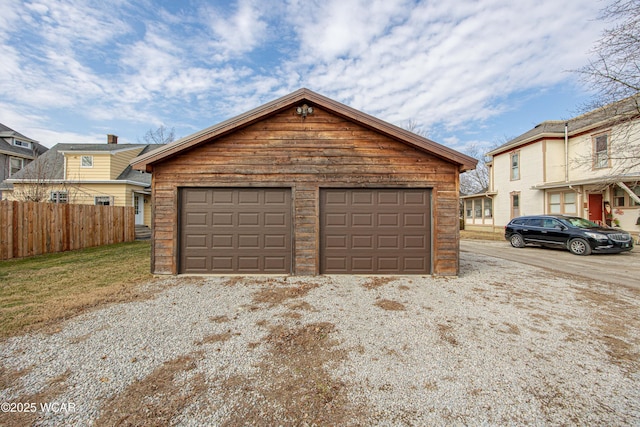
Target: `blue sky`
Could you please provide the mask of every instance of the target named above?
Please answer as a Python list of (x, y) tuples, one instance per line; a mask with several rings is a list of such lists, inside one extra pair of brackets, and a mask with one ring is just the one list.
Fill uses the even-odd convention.
[(4, 70), (0, 73), (0, 122), (48, 146), (61, 142), (106, 142), (106, 133), (118, 134), (121, 142), (139, 143), (146, 132), (161, 125), (175, 129), (178, 137), (186, 136), (303, 87), (402, 127), (410, 121), (417, 123), (432, 140), (462, 151), (473, 145), (487, 148), (506, 137), (515, 137), (542, 121), (572, 118), (589, 96), (572, 71), (587, 63), (590, 50), (605, 26), (596, 16), (606, 3), (598, 0), (461, 0), (450, 1), (370, 0), (240, 0), (236, 1), (174, 0), (44, 0), (40, 1), (0, 0), (0, 49)]

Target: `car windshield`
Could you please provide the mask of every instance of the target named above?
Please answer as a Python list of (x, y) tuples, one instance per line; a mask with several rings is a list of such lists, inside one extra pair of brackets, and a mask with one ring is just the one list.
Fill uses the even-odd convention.
[(575, 227), (582, 228), (594, 228), (600, 227), (599, 225), (591, 221), (587, 220), (583, 218), (575, 217), (570, 217), (568, 218), (563, 218), (565, 222), (566, 222)]

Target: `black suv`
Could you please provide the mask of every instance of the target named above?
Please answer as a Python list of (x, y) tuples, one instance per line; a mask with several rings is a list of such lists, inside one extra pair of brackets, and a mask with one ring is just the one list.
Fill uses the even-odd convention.
[(632, 250), (634, 241), (629, 233), (618, 229), (603, 227), (595, 223), (582, 218), (559, 215), (540, 215), (538, 216), (525, 216), (512, 219), (505, 228), (505, 237), (513, 247), (520, 248), (528, 244), (534, 244), (546, 247), (562, 247), (577, 255), (588, 255), (592, 253), (617, 253)]

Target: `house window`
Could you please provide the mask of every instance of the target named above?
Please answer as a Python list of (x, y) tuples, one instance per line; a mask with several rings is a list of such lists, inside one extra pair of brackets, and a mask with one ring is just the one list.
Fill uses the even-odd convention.
[(548, 212), (552, 214), (577, 214), (577, 202), (576, 193), (572, 191), (567, 192), (559, 193), (549, 193), (549, 205)]
[(107, 206), (111, 205), (111, 197), (109, 196), (96, 196), (94, 197), (95, 205), (102, 205)]
[(478, 219), (482, 219), (482, 200), (480, 199), (478, 199), (474, 201), (474, 217)]
[(576, 193), (571, 191), (572, 192), (567, 192), (563, 194), (564, 212), (564, 213), (571, 214), (577, 214), (577, 198)]
[(512, 218), (521, 216), (520, 215), (520, 201), (519, 199), (520, 193), (518, 192), (514, 193), (511, 193), (511, 216)]
[(30, 148), (32, 147), (30, 142), (23, 141), (19, 140), (15, 139), (17, 140), (14, 140), (14, 145), (26, 148)]
[(467, 200), (465, 203), (466, 213), (466, 217), (469, 218), (473, 218), (473, 211), (472, 206), (473, 202), (471, 200)]
[(519, 152), (514, 152), (516, 153), (511, 153), (511, 180), (519, 180), (520, 178), (519, 163)]
[(24, 159), (20, 158), (12, 157), (10, 159), (10, 165), (9, 176), (12, 176), (23, 168), (24, 164)]
[(618, 187), (616, 187), (614, 191), (613, 200), (613, 206), (616, 207), (624, 207), (625, 205), (625, 197), (626, 193), (622, 188)]
[(609, 167), (609, 155), (608, 134), (605, 134), (594, 137), (594, 168), (598, 169), (601, 168), (605, 168)]
[(89, 168), (93, 167), (93, 156), (81, 156), (81, 167), (85, 168)]
[(50, 202), (55, 203), (68, 203), (68, 193), (65, 191), (52, 191), (50, 194)]
[(492, 199), (490, 198), (485, 198), (484, 201), (484, 217), (487, 218), (492, 218)]
[(549, 212), (552, 214), (559, 214), (562, 212), (561, 195), (560, 193), (556, 193), (554, 194), (550, 194), (549, 197)]

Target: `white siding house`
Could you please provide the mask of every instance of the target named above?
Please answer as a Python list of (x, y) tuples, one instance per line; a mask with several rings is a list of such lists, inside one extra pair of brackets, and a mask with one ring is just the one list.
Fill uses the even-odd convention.
[[(462, 197), (464, 204), (465, 228), (474, 230), (499, 231), (514, 217), (537, 214), (563, 214), (580, 216), (599, 223), (617, 226), (634, 233), (640, 232), (640, 113), (637, 97), (627, 99), (616, 104), (564, 121), (547, 121), (486, 154), (492, 158), (489, 163), (490, 185), (485, 193)], [(476, 208), (480, 205), (492, 207), (491, 216), (487, 217), (488, 210)]]

